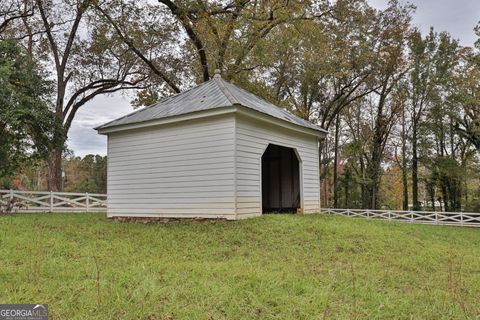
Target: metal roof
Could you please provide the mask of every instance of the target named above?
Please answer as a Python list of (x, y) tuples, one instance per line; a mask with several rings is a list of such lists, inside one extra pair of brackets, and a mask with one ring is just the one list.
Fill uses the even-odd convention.
[(326, 132), (324, 129), (294, 115), (283, 109), (279, 108), (255, 95), (232, 84), (222, 79), (218, 73), (212, 79), (188, 90), (173, 96), (161, 100), (155, 104), (144, 108), (112, 121), (95, 128), (96, 130), (131, 124), (145, 122), (200, 111), (225, 107), (230, 107), (236, 105), (240, 105), (288, 122), (317, 131)]

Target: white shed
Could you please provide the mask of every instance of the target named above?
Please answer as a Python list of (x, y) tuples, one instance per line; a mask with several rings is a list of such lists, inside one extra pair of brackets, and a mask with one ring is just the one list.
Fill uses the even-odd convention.
[(98, 127), (98, 133), (108, 135), (108, 217), (220, 218), (234, 220), (274, 212), (291, 212), (312, 213), (320, 211), (319, 150), (319, 140), (325, 137), (326, 131), (224, 80), (217, 73), (213, 79), (191, 89)]

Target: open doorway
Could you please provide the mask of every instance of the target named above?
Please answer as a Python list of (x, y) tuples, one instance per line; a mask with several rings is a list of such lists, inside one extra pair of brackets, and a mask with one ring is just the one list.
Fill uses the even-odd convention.
[(277, 145), (269, 144), (262, 157), (262, 213), (296, 213), (301, 208), (300, 181), (300, 162), (294, 149)]

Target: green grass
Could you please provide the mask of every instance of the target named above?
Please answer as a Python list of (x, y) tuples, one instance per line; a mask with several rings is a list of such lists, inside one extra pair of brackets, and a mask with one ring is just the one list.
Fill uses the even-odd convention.
[(51, 319), (360, 319), (480, 319), (480, 229), (414, 225), (319, 215), (274, 215), (234, 222), (159, 224), (146, 225), (109, 222), (102, 213), (82, 214), (24, 214), (0, 218), (0, 303), (49, 303)]

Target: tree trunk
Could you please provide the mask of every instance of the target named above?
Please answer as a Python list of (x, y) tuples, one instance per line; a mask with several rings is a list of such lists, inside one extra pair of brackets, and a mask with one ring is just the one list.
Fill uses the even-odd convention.
[(403, 159), (402, 161), (404, 164), (402, 168), (402, 172), (403, 192), (403, 197), (402, 206), (403, 210), (407, 210), (409, 209), (409, 205), (408, 186), (408, 174), (405, 161), (407, 160)]
[(48, 169), (48, 187), (50, 191), (61, 191), (62, 184), (61, 186), (62, 172), (62, 151), (58, 149), (53, 149), (50, 154), (50, 157), (47, 164), (48, 166), (47, 171)]
[[(380, 182), (380, 175), (382, 156), (382, 145), (383, 143), (381, 131), (383, 128), (377, 125), (373, 141), (372, 148), (372, 156), (370, 162), (367, 166), (367, 175), (369, 179), (367, 184), (368, 202), (368, 209), (378, 209), (378, 194)], [(382, 120), (376, 120), (380, 122)]]
[(333, 206), (334, 208), (338, 208), (338, 156), (339, 136), (340, 116), (337, 114), (336, 118), (335, 127), (335, 131), (334, 152), (334, 158), (333, 179)]
[(406, 130), (405, 111), (403, 111), (402, 116), (402, 172), (403, 194), (403, 210), (408, 210), (408, 204), (409, 200), (408, 193), (408, 177), (407, 160), (406, 151), (407, 153), (406, 140)]
[(444, 211), (447, 212), (451, 211), (449, 200), (450, 202), (449, 196), (448, 187), (447, 189), (448, 182), (446, 178), (444, 177), (442, 177), (440, 181), (441, 181), (441, 187), (444, 205)]
[(367, 209), (374, 209), (372, 210), (378, 209), (378, 194), (380, 182), (380, 164), (378, 161), (378, 157), (367, 167), (368, 176), (370, 180), (367, 185)]
[(378, 209), (379, 200), (378, 196), (379, 192), (381, 172), (381, 165), (383, 157), (384, 146), (386, 141), (388, 138), (388, 119), (384, 112), (384, 108), (386, 104), (386, 100), (388, 93), (385, 85), (378, 102), (377, 108), (373, 139), (371, 149), (371, 156), (367, 164), (367, 176), (369, 180), (367, 184), (368, 202), (368, 209)]
[(326, 159), (326, 153), (325, 151), (327, 147), (327, 138), (320, 140), (319, 149), (319, 162), (320, 196), (320, 202), (322, 207), (327, 208), (328, 208), (328, 202), (327, 204), (328, 195), (328, 191), (327, 170), (327, 166), (325, 165), (325, 161), (322, 159)]
[[(67, 128), (64, 133), (56, 132), (53, 137), (54, 143), (51, 150), (49, 159), (47, 163), (48, 185), (49, 191), (62, 191), (62, 158), (63, 148), (67, 138)], [(64, 101), (66, 90), (66, 83), (64, 80), (64, 68), (60, 67), (57, 72), (57, 94), (56, 99), (55, 114), (59, 123), (64, 124), (64, 117), (63, 113)]]
[(351, 207), (349, 202), (350, 190), (349, 191), (350, 185), (349, 187), (350, 179), (350, 169), (347, 167), (345, 171), (345, 193), (344, 204), (344, 208), (348, 208)]
[(421, 210), (420, 205), (418, 199), (418, 159), (417, 144), (418, 140), (417, 131), (417, 124), (415, 118), (412, 125), (412, 193), (413, 211), (417, 211)]
[(429, 182), (428, 185), (429, 192), (431, 204), (432, 211), (436, 211), (435, 200), (435, 187), (434, 182)]
[(361, 193), (362, 209), (368, 209), (369, 205), (368, 203), (367, 184), (366, 173), (365, 164), (362, 158), (360, 160), (360, 170), (362, 179), (361, 182)]

